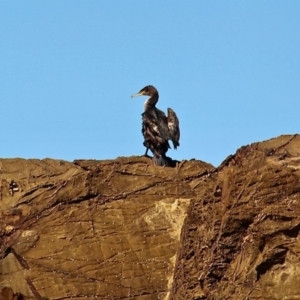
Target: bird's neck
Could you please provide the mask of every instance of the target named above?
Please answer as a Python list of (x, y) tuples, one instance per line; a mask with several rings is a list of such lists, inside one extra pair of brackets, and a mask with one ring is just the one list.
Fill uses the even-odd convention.
[(158, 101), (159, 96), (157, 92), (156, 94), (155, 94), (146, 100), (145, 104), (144, 105), (144, 109), (146, 112), (146, 109), (150, 108), (154, 108), (156, 104)]

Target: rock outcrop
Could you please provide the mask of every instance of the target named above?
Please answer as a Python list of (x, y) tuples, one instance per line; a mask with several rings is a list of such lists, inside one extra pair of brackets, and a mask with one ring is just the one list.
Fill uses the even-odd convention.
[(64, 161), (47, 159), (42, 160), (0, 159), (0, 250), (1, 256), (0, 279), (0, 299), (166, 299), (300, 299), (300, 259), (299, 231), (300, 227), (300, 136), (285, 136), (242, 147), (235, 154), (230, 156), (217, 168), (207, 163), (195, 160), (178, 162), (175, 168), (153, 167), (150, 159), (141, 157), (120, 158), (106, 161), (78, 160), (72, 163)]
[(217, 172), (206, 185), (199, 186), (193, 191), (201, 191), (202, 195), (191, 200), (184, 226), (182, 232), (180, 250), (177, 261), (172, 292), (172, 299), (270, 299), (300, 299), (300, 261), (299, 257), (300, 253), (300, 135), (283, 136), (264, 142), (254, 144), (240, 148), (235, 155), (231, 156), (219, 167)]

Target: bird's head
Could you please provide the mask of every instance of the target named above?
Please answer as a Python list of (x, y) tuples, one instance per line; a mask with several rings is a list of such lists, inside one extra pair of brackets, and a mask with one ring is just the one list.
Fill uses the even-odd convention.
[(132, 95), (131, 98), (139, 96), (149, 96), (151, 97), (157, 94), (158, 94), (158, 92), (155, 87), (154, 87), (150, 85), (143, 87), (138, 93)]

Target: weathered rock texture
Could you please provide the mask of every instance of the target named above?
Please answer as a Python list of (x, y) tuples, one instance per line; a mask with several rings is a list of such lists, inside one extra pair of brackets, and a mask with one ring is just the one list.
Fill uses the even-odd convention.
[(300, 136), (283, 136), (264, 142), (254, 144), (240, 148), (234, 156), (230, 156), (206, 184), (197, 187), (193, 191), (201, 193), (201, 197), (195, 197), (191, 202), (182, 232), (180, 250), (177, 261), (171, 299), (273, 299), (300, 299)]
[(204, 180), (202, 173), (214, 169), (211, 165), (197, 161), (181, 163), (177, 169), (153, 167), (149, 158), (121, 158), (111, 161), (77, 161), (72, 163), (47, 159), (43, 160), (4, 159), (0, 161), (1, 186), (0, 200), (2, 217), (1, 224), (1, 287), (9, 287), (27, 297), (57, 299), (167, 299), (171, 287), (181, 231), (190, 200), (197, 195), (190, 186), (196, 181), (200, 182)]
[(1, 266), (0, 271), (0, 300), (27, 299), (135, 299), (143, 300), (154, 299), (300, 299), (300, 240), (300, 136), (284, 136), (240, 148), (235, 155), (230, 156), (217, 168), (200, 161), (182, 161), (174, 168), (153, 167), (150, 159), (138, 157), (124, 158), (108, 161), (83, 161), (68, 162), (48, 159), (42, 160), (0, 159), (0, 243)]

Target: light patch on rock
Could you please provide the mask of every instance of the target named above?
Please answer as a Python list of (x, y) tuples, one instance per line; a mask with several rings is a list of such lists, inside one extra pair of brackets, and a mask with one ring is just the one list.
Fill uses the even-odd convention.
[(144, 215), (144, 219), (150, 227), (152, 230), (159, 229), (163, 226), (168, 229), (171, 237), (179, 241), (180, 237), (181, 231), (186, 214), (188, 206), (190, 202), (190, 199), (182, 199), (165, 199), (156, 203), (154, 209), (149, 211)]
[[(188, 207), (191, 199), (178, 199), (165, 199), (156, 203), (155, 208), (151, 210), (144, 215), (144, 219), (150, 228), (154, 230), (161, 229), (163, 228), (168, 230), (170, 237), (175, 240), (179, 243), (180, 241), (181, 232), (183, 225), (187, 212)], [(167, 291), (163, 299), (168, 300), (170, 296), (171, 291), (174, 278), (174, 272), (176, 261), (177, 253), (169, 259), (169, 270), (168, 274), (166, 274), (168, 282), (167, 287)]]

